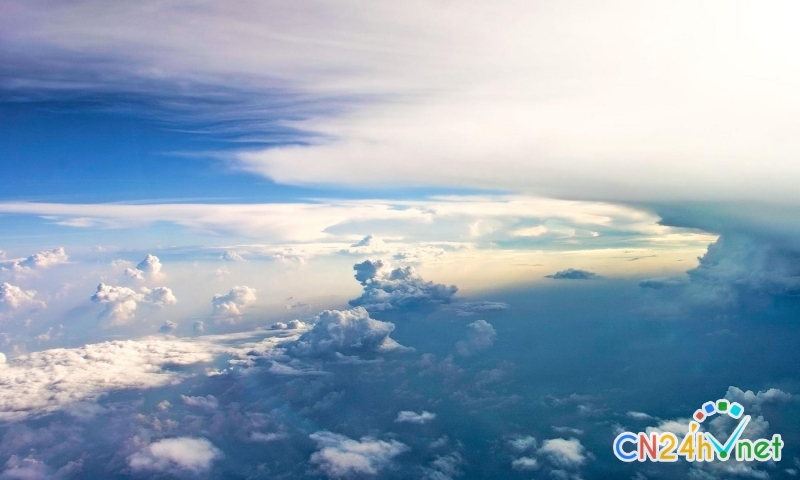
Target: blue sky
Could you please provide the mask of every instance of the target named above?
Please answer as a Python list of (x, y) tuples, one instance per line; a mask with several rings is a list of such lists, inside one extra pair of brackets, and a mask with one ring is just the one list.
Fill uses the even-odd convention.
[[(669, 479), (794, 478), (800, 473), (797, 357), (800, 268), (797, 120), (800, 116), (797, 5), (790, 2), (459, 2), (210, 2), (148, 1), (129, 4), (32, 0), (0, 4), (0, 252), (0, 480), (95, 478), (429, 478)], [(691, 414), (700, 404), (721, 398), (740, 402), (752, 417), (749, 438), (782, 433), (786, 446), (781, 463), (625, 464), (614, 459), (610, 444), (620, 430), (688, 432)], [(732, 425), (715, 420), (701, 427), (722, 439)]]

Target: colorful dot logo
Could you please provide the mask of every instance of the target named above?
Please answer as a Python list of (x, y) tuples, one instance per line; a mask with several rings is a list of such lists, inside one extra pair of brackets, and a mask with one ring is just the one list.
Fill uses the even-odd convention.
[(724, 399), (720, 399), (715, 402), (711, 401), (707, 402), (699, 409), (694, 413), (693, 417), (697, 422), (702, 423), (708, 417), (718, 413), (721, 414), (726, 414), (735, 419), (739, 419), (744, 414), (744, 408), (738, 402), (730, 402)]

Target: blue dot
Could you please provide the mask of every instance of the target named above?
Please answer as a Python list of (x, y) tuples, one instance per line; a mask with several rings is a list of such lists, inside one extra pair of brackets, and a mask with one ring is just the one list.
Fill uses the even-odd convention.
[(734, 417), (738, 417), (742, 412), (742, 407), (738, 405), (732, 405), (730, 409), (730, 415)]
[(713, 414), (715, 411), (715, 407), (713, 403), (710, 402), (704, 405), (705, 412), (709, 414)]

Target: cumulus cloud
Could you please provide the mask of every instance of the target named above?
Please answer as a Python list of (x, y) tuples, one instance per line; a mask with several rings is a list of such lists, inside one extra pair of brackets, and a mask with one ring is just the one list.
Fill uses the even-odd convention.
[(535, 458), (531, 457), (521, 457), (512, 461), (512, 467), (516, 470), (525, 471), (534, 470), (539, 467), (538, 462)]
[(256, 289), (245, 286), (235, 286), (226, 294), (216, 294), (212, 299), (212, 303), (214, 314), (225, 317), (242, 315), (242, 310), (251, 305), (256, 301)]
[(212, 395), (202, 396), (189, 396), (181, 395), (181, 398), (184, 404), (190, 406), (208, 410), (215, 410), (219, 407), (219, 403), (216, 397)]
[(33, 290), (23, 290), (17, 286), (4, 282), (0, 287), (0, 314), (3, 311), (12, 311), (27, 307), (34, 308), (42, 308), (47, 307), (45, 303), (36, 299), (37, 292)]
[(369, 314), (364, 308), (358, 307), (344, 311), (332, 310), (326, 310), (314, 319), (312, 328), (301, 335), (298, 339), (287, 344), (287, 349), (291, 354), (299, 356), (309, 356), (330, 357), (336, 354), (349, 355), (372, 355), (385, 352), (407, 350), (389, 337), (395, 327), (393, 323), (380, 321), (370, 318)]
[(163, 368), (170, 365), (189, 365), (211, 361), (218, 348), (206, 343), (196, 343), (158, 338), (149, 338), (137, 341), (117, 341), (94, 344), (72, 349), (62, 348), (42, 351), (16, 357), (0, 370), (0, 418), (5, 419), (23, 418), (29, 415), (49, 412), (83, 402), (96, 400), (110, 391), (133, 388), (152, 388), (167, 385), (180, 378), (183, 374)]
[(174, 322), (167, 320), (166, 319), (164, 323), (159, 329), (159, 333), (166, 334), (170, 334), (174, 333), (177, 329), (178, 328), (178, 324)]
[(368, 260), (357, 264), (353, 267), (356, 272), (355, 277), (364, 288), (364, 293), (358, 298), (349, 301), (351, 306), (361, 306), (371, 311), (378, 311), (403, 308), (416, 308), (441, 304), (451, 302), (457, 290), (457, 286), (449, 286), (424, 281), (411, 266), (391, 268), (389, 264), (381, 260)]
[(497, 337), (496, 331), (492, 325), (484, 320), (478, 320), (467, 325), (467, 338), (456, 343), (456, 350), (459, 355), (465, 356), (469, 356), (479, 351), (487, 349), (493, 345)]
[(518, 452), (523, 452), (532, 448), (537, 448), (537, 441), (535, 437), (531, 436), (519, 436), (512, 439), (508, 442), (512, 449)]
[(422, 412), (418, 413), (411, 411), (402, 411), (398, 412), (395, 423), (404, 423), (423, 424), (431, 421), (435, 419), (437, 415), (433, 413), (423, 410)]
[(758, 409), (764, 404), (773, 403), (784, 403), (792, 400), (794, 395), (776, 388), (770, 388), (764, 391), (755, 392), (751, 390), (745, 391), (735, 386), (730, 386), (726, 393), (725, 398), (732, 401), (735, 401), (747, 407)]
[(299, 320), (295, 319), (288, 322), (277, 322), (271, 325), (269, 329), (276, 330), (292, 330), (303, 329), (307, 327), (305, 323)]
[(42, 251), (32, 255), (17, 263), (18, 266), (22, 268), (46, 268), (67, 262), (69, 258), (62, 246), (51, 250)]
[(227, 250), (221, 255), (220, 259), (224, 261), (234, 262), (239, 261), (245, 261), (245, 259), (240, 255), (236, 252), (232, 250)]
[(388, 253), (390, 250), (384, 241), (375, 235), (371, 234), (365, 237), (361, 240), (349, 246), (344, 252), (357, 255), (366, 255)]
[(161, 472), (173, 474), (183, 472), (199, 473), (207, 471), (212, 467), (213, 462), (223, 456), (222, 452), (208, 440), (204, 438), (180, 437), (159, 440), (147, 446), (140, 451), (128, 456), (128, 464), (133, 471)]
[(550, 275), (544, 276), (547, 278), (563, 280), (586, 280), (596, 278), (598, 277), (595, 273), (588, 271), (579, 269), (567, 268), (569, 269), (562, 270)]
[(124, 271), (124, 275), (133, 279), (140, 281), (156, 279), (160, 278), (164, 275), (161, 272), (162, 265), (159, 258), (149, 253), (135, 268), (128, 268)]
[(587, 461), (587, 453), (585, 448), (578, 439), (572, 438), (567, 440), (559, 438), (554, 439), (549, 439), (544, 441), (538, 453), (546, 457), (556, 466), (561, 468), (574, 469), (579, 467)]
[(395, 440), (384, 441), (369, 437), (363, 437), (359, 440), (354, 440), (345, 436), (326, 431), (318, 431), (309, 436), (317, 445), (317, 451), (312, 454), (310, 461), (323, 474), (331, 478), (342, 478), (357, 475), (376, 475), (391, 462), (393, 458), (408, 450), (406, 445)]
[(127, 287), (106, 285), (102, 283), (98, 285), (97, 290), (91, 298), (92, 301), (106, 306), (104, 311), (100, 313), (100, 318), (107, 321), (109, 325), (124, 325), (134, 320), (138, 302), (153, 306), (162, 307), (176, 304), (177, 300), (170, 289), (166, 287), (158, 287), (151, 289), (144, 287), (137, 291)]

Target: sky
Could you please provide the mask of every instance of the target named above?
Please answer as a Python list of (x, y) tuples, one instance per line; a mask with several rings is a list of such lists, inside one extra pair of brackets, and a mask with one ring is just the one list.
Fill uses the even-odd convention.
[[(0, 367), (0, 479), (143, 478), (408, 478), (663, 479), (794, 478), (800, 473), (800, 375), (796, 354), (800, 284), (799, 114), (798, 5), (789, 1), (563, 2), (409, 2), (147, 1), (134, 3), (11, 1), (0, 4)], [(751, 416), (750, 438), (780, 433), (787, 444), (780, 462), (622, 463), (613, 456), (612, 441), (622, 431), (672, 431), (684, 436), (694, 409), (716, 398), (740, 402)], [(732, 430), (721, 418), (702, 427), (717, 434)]]

